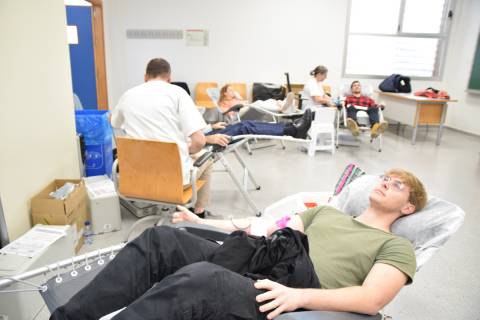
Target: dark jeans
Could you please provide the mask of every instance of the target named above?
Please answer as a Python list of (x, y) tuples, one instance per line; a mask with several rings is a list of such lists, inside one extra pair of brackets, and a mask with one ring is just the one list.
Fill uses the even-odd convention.
[(257, 121), (246, 120), (241, 122), (229, 125), (224, 129), (217, 130), (213, 130), (206, 135), (217, 134), (223, 134), (231, 136), (245, 135), (249, 134), (256, 135), (267, 135), (280, 136), (284, 135), (285, 124), (281, 123), (272, 123)]
[(68, 319), (97, 320), (102, 316), (124, 307), (129, 306), (112, 319), (118, 320), (183, 319), (265, 319), (265, 315), (259, 312), (255, 297), (262, 292), (254, 288), (252, 280), (214, 264), (205, 261), (218, 245), (213, 242), (200, 238), (185, 231), (167, 227), (155, 227), (147, 230), (135, 240), (127, 244), (109, 264), (83, 289), (79, 292), (66, 304), (55, 311), (50, 319)]
[[(378, 108), (368, 108), (366, 111), (369, 117), (370, 124), (372, 127), (375, 123), (379, 123), (379, 113)], [(357, 114), (358, 110), (353, 106), (347, 106), (347, 118), (350, 118), (357, 122)]]

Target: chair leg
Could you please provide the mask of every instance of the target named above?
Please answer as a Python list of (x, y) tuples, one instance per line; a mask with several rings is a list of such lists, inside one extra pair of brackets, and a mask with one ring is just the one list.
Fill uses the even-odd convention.
[(225, 158), (223, 154), (220, 153), (218, 156), (220, 161), (228, 173), (248, 204), (256, 216), (261, 216), (261, 212), (250, 197), (248, 193), (244, 189), (241, 184), (235, 176), (229, 164)]
[(333, 131), (331, 131), (331, 150), (332, 156), (335, 152), (336, 147), (335, 138), (335, 132)]
[(317, 130), (312, 130), (311, 135), (311, 139), (310, 143), (308, 147), (308, 156), (312, 157), (315, 155), (315, 151), (317, 143), (318, 132), (315, 131)]
[[(244, 171), (250, 179), (254, 186), (256, 190), (260, 190), (261, 186), (257, 183), (252, 174), (248, 168), (240, 155), (236, 149), (233, 152), (233, 153), (238, 161), (241, 165), (243, 167)], [(245, 183), (246, 185), (246, 182)]]
[(252, 150), (249, 142), (246, 142), (246, 147), (249, 154), (250, 155), (254, 154), (252, 152)]

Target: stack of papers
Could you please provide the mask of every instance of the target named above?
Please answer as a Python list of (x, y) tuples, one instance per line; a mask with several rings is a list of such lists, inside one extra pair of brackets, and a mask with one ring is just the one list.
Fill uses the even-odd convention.
[(30, 230), (22, 236), (17, 239), (0, 250), (0, 254), (10, 254), (28, 257), (32, 258), (38, 254), (51, 245), (61, 237), (65, 236), (65, 230), (60, 229), (56, 228), (51, 228), (47, 226), (41, 225), (37, 225)]
[(113, 195), (117, 195), (113, 181), (106, 176), (94, 176), (85, 178), (84, 179), (87, 190), (88, 195), (89, 194), (90, 198), (95, 198)]

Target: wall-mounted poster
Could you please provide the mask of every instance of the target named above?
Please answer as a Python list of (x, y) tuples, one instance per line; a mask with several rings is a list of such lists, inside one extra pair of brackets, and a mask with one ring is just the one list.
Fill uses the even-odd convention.
[(186, 35), (185, 37), (187, 46), (207, 46), (208, 44), (208, 31), (203, 29), (187, 29), (185, 33)]

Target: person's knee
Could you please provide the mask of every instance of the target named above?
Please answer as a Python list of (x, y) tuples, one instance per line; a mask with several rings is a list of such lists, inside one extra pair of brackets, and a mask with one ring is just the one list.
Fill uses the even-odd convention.
[(200, 262), (192, 263), (176, 271), (181, 274), (188, 275), (189, 282), (192, 287), (203, 288), (208, 288), (215, 289), (211, 287), (213, 286), (218, 287), (218, 282), (226, 278), (222, 275), (229, 272), (232, 272), (222, 267), (207, 261), (202, 261)]
[(131, 242), (132, 244), (137, 243), (141, 243), (146, 244), (150, 247), (151, 244), (163, 243), (169, 239), (171, 240), (174, 233), (175, 229), (170, 227), (164, 226), (158, 226), (154, 227), (151, 227), (142, 232), (138, 237)]

